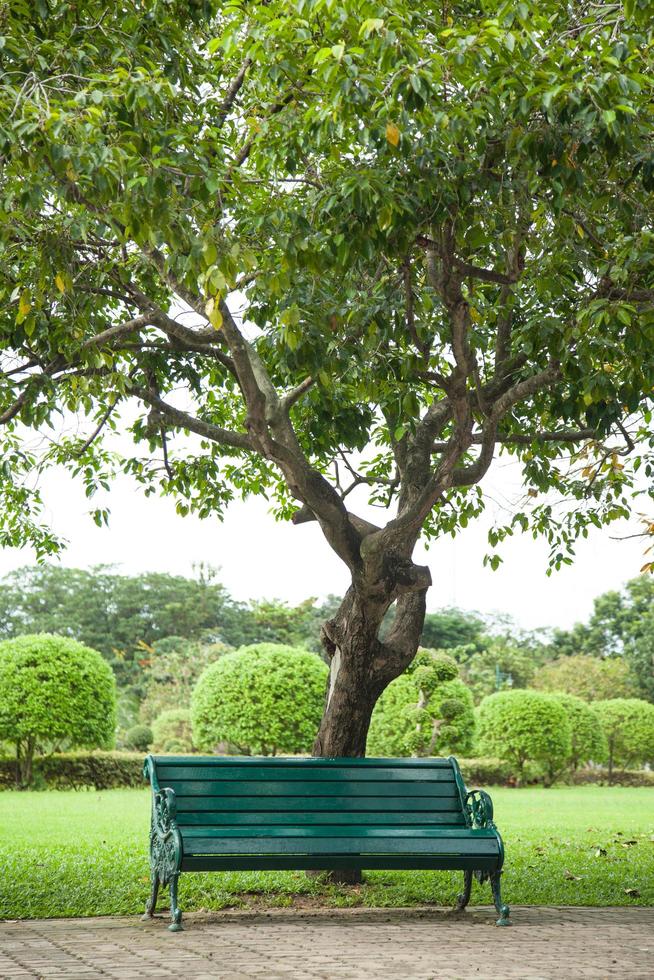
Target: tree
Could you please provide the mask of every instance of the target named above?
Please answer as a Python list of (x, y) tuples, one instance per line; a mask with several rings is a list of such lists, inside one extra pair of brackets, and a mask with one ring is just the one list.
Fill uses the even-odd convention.
[(592, 706), (605, 735), (608, 749), (608, 779), (611, 784), (614, 765), (620, 765), (625, 767), (654, 761), (654, 706), (642, 700), (633, 698), (617, 698), (609, 700), (599, 701)]
[(55, 750), (67, 747), (109, 748), (113, 745), (116, 716), (115, 681), (111, 670), (99, 653), (71, 639), (41, 634), (24, 636), (0, 643), (0, 738), (15, 744), (17, 761), (17, 777), (23, 785), (29, 785), (32, 775), (32, 764), (34, 753), (47, 747)]
[(179, 708), (164, 711), (152, 722), (153, 743), (152, 752), (164, 752), (181, 754), (192, 753), (193, 749), (190, 713), (188, 709)]
[(157, 642), (144, 653), (146, 657), (144, 693), (144, 698), (140, 705), (140, 715), (143, 721), (150, 723), (165, 710), (176, 708), (190, 708), (191, 696), (198, 679), (206, 668), (228, 652), (230, 648), (222, 644), (202, 644), (179, 637), (167, 637)]
[[(530, 503), (491, 533), (491, 548), (519, 529), (547, 536), (553, 568), (571, 561), (575, 537), (629, 513), (630, 453), (654, 384), (654, 298), (649, 228), (654, 180), (650, 125), (651, 22), (641, 0), (593, 7), (550, 0), (446, 6), (396, 0), (379, 7), (357, 1), (226, 5), (207, 0), (126, 0), (118, 6), (91, 0), (82, 6), (16, 0), (4, 12), (4, 81), (0, 96), (0, 151), (2, 158), (1, 289), (2, 544), (31, 542), (41, 556), (55, 551), (59, 542), (40, 522), (39, 497), (28, 477), (50, 464), (66, 465), (92, 494), (122, 468), (147, 490), (172, 494), (180, 513), (219, 516), (235, 494), (266, 493), (283, 519), (318, 521), (326, 541), (347, 567), (350, 585), (338, 610), (322, 627), (330, 668), (329, 695), (314, 750), (319, 755), (362, 755), (376, 698), (411, 663), (420, 641), (431, 572), (411, 559), (417, 539), (463, 530), (485, 505), (480, 484), (500, 447), (521, 462)], [(360, 518), (353, 503), (362, 490), (390, 514), (384, 526)], [(23, 433), (50, 424), (55, 427), (41, 456)], [(88, 420), (84, 432), (61, 425), (62, 414)], [(117, 430), (133, 435), (133, 453), (111, 440)], [(382, 641), (378, 629), (394, 603), (394, 624)], [(98, 504), (93, 517), (105, 523), (108, 510)]]
[(595, 713), (585, 700), (570, 694), (556, 694), (556, 700), (564, 708), (570, 725), (571, 735), (571, 746), (568, 758), (553, 759), (549, 772), (551, 782), (561, 772), (568, 767), (574, 772), (583, 764), (593, 761), (601, 761), (606, 757), (607, 745), (603, 730)]
[(247, 628), (248, 613), (245, 607), (234, 602), (211, 569), (198, 568), (196, 578), (154, 572), (124, 576), (109, 566), (98, 566), (90, 570), (72, 569), (54, 565), (36, 567), (24, 567), (4, 577), (0, 591), (0, 636), (9, 637), (32, 632), (47, 632), (70, 636), (100, 651), (113, 667), (119, 686), (124, 690), (129, 687), (139, 699), (143, 697), (145, 677), (154, 644), (172, 635), (212, 643), (224, 637), (240, 644)]
[(570, 632), (560, 631), (555, 635), (554, 644), (562, 653), (581, 652), (600, 657), (622, 656), (629, 669), (633, 687), (646, 699), (654, 702), (654, 581), (651, 574), (643, 574), (626, 583), (622, 591), (610, 591), (597, 597), (594, 602), (594, 609), (588, 624), (577, 624)]
[(487, 697), (480, 704), (477, 714), (478, 729), (477, 734), (478, 748), (481, 753), (510, 761), (515, 765), (521, 781), (523, 777), (525, 763), (530, 760), (541, 766), (549, 774), (561, 759), (568, 759), (571, 751), (571, 728), (566, 711), (554, 696), (532, 691), (500, 691)]
[(457, 609), (445, 609), (435, 613), (430, 613), (425, 615), (421, 641), (422, 646), (429, 649), (449, 649), (466, 645), (482, 646), (482, 636), (484, 625), (481, 619), (474, 615)]
[(621, 658), (612, 657), (601, 659), (592, 656), (580, 655), (565, 657), (544, 665), (535, 673), (532, 682), (534, 688), (547, 691), (560, 692), (577, 695), (587, 701), (595, 701), (611, 698), (622, 698), (632, 693), (628, 667)]
[(455, 649), (453, 653), (460, 665), (462, 678), (472, 691), (475, 702), (501, 688), (522, 688), (530, 686), (538, 667), (537, 653), (531, 648), (517, 645), (501, 638), (486, 638), (486, 647), (478, 651), (470, 648)]
[(217, 748), (246, 754), (267, 755), (308, 753), (319, 724), (323, 704), (327, 667), (316, 654), (279, 644), (263, 643), (247, 646), (222, 657), (202, 673), (193, 692), (191, 707), (193, 742), (200, 750), (213, 751)]
[(459, 678), (457, 665), (453, 659), (440, 651), (421, 650), (405, 673), (391, 683), (378, 701), (372, 716), (368, 740), (368, 751), (374, 756), (430, 756), (454, 753), (470, 753), (474, 731), (474, 712), (471, 692)]

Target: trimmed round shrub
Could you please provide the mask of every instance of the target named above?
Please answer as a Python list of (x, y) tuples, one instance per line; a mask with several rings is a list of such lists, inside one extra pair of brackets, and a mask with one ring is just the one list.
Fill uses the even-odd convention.
[(434, 651), (420, 650), (406, 671), (386, 688), (374, 709), (368, 734), (367, 753), (373, 756), (429, 756), (469, 752), (472, 746), (474, 730), (473, 694), (458, 677), (457, 663), (447, 654)]
[(593, 703), (592, 707), (604, 732), (607, 744), (608, 778), (611, 783), (614, 766), (628, 767), (638, 764), (654, 762), (654, 705), (641, 699), (629, 698), (616, 698)]
[(191, 731), (191, 719), (189, 710), (180, 708), (163, 711), (152, 723), (153, 740), (152, 751), (156, 752), (185, 754), (193, 752), (193, 747)]
[(571, 750), (571, 728), (566, 711), (554, 696), (529, 690), (500, 691), (483, 699), (477, 711), (478, 739), (477, 747), (480, 754), (493, 756), (513, 762), (522, 782), (525, 763), (533, 762), (543, 767), (546, 772), (551, 772), (561, 759), (569, 758)]
[(557, 701), (565, 710), (570, 724), (571, 740), (571, 747), (569, 757), (560, 765), (560, 772), (565, 768), (570, 768), (573, 773), (581, 766), (591, 761), (597, 762), (606, 758), (607, 746), (603, 730), (596, 715), (586, 701), (574, 695), (561, 693), (553, 695)]
[(153, 737), (152, 729), (146, 725), (138, 724), (133, 726), (125, 733), (124, 740), (125, 747), (132, 750), (146, 752), (152, 743)]
[(243, 647), (222, 657), (202, 673), (193, 692), (191, 707), (193, 741), (197, 748), (206, 751), (226, 751), (258, 755), (305, 754), (310, 752), (319, 726), (324, 705), (328, 668), (317, 655), (290, 646), (268, 643), (262, 643)]
[(111, 748), (114, 743), (116, 720), (116, 687), (113, 672), (100, 653), (72, 639), (46, 634), (20, 636), (0, 644), (0, 737), (14, 744), (19, 762), (19, 776), (22, 783), (28, 786), (32, 773), (32, 760), (35, 752), (45, 749), (78, 747), (83, 748)]

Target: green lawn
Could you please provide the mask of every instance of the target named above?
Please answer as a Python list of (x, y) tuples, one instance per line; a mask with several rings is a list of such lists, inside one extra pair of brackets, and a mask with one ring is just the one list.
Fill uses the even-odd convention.
[[(149, 820), (149, 790), (114, 790), (29, 793), (0, 792), (0, 917), (7, 918), (140, 913), (148, 892), (147, 835)], [(493, 789), (497, 823), (504, 837), (507, 854), (502, 890), (508, 904), (654, 905), (654, 788), (594, 787)], [(327, 885), (300, 872), (236, 873), (182, 874), (179, 899), (183, 910), (292, 905), (294, 901), (341, 905), (391, 906), (430, 903), (451, 905), (460, 889), (461, 873), (431, 872), (369, 872), (361, 888), (341, 888)], [(472, 903), (490, 903), (490, 888), (474, 884)]]

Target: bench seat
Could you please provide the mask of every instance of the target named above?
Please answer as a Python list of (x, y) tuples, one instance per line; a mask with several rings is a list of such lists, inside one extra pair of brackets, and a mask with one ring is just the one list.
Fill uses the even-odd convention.
[(144, 918), (152, 918), (160, 885), (170, 884), (173, 930), (181, 929), (181, 915), (177, 902), (177, 883), (181, 871), (393, 869), (464, 870), (464, 890), (457, 907), (463, 909), (469, 898), (473, 871), (480, 880), (490, 879), (501, 925), (508, 924), (508, 908), (501, 904), (499, 879), (504, 857), (503, 843), (493, 821), (492, 802), (483, 791), (466, 792), (456, 759), (308, 759), (148, 756), (143, 770), (153, 789), (150, 843), (152, 890)]

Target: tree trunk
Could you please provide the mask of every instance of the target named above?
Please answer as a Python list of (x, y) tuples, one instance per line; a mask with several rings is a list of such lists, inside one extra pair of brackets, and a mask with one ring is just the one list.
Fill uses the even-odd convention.
[(17, 743), (17, 782), (21, 789), (28, 788), (32, 780), (32, 773), (33, 759), (35, 748), (35, 740), (34, 736), (28, 736), (24, 744)]
[[(389, 590), (383, 597), (364, 598), (353, 586), (348, 591), (335, 617), (323, 625), (322, 642), (330, 661), (330, 671), (323, 715), (313, 750), (315, 757), (365, 757), (368, 730), (375, 704), (386, 686), (406, 668), (416, 654), (424, 620), (424, 588), (418, 598), (414, 593), (399, 600), (395, 623), (386, 642), (382, 643), (378, 635), (382, 620), (396, 596)], [(356, 884), (362, 880), (358, 868), (330, 873), (331, 880), (338, 883)], [(398, 634), (402, 635), (402, 644), (394, 644)]]

